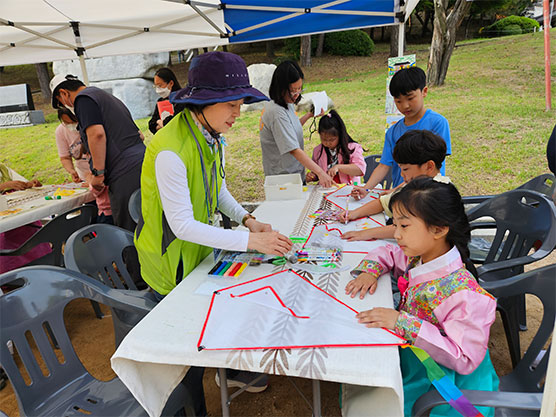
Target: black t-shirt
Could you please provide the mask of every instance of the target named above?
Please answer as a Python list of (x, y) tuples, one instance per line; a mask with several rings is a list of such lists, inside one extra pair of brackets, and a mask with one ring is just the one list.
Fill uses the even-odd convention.
[(78, 100), (76, 100), (75, 107), (76, 115), (78, 119), (80, 128), (83, 132), (89, 127), (93, 125), (103, 125), (103, 120), (101, 112), (99, 106), (95, 103), (93, 99), (87, 96), (83, 96)]

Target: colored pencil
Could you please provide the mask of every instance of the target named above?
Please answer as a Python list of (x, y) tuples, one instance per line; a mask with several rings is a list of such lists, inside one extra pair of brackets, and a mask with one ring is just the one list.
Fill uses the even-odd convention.
[(246, 263), (244, 263), (238, 270), (235, 274), (234, 277), (236, 277), (240, 276), (243, 271), (245, 270), (248, 264)]

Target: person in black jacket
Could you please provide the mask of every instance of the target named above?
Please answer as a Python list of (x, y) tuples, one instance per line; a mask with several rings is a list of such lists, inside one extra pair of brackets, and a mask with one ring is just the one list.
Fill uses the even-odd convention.
[[(182, 89), (174, 73), (168, 68), (163, 67), (156, 71), (154, 78), (154, 86), (157, 93), (160, 97), (157, 103), (161, 101), (168, 100), (170, 93)], [(159, 113), (158, 105), (156, 105), (152, 116), (149, 122), (149, 130), (154, 134), (172, 119), (173, 115), (167, 115), (162, 119)], [(177, 104), (173, 106), (174, 110), (174, 115), (182, 111), (184, 108), (184, 104)]]

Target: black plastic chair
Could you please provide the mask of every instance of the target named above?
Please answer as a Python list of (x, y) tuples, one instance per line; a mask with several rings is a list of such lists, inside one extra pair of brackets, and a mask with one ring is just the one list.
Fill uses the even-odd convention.
[[(14, 389), (21, 416), (75, 416), (94, 415), (117, 416), (147, 416), (146, 412), (118, 378), (106, 382), (97, 380), (84, 368), (73, 347), (65, 326), (63, 314), (65, 306), (74, 299), (85, 298), (142, 316), (147, 314), (153, 304), (131, 292), (112, 289), (80, 273), (52, 266), (24, 267), (1, 275), (0, 285), (9, 284), (17, 288), (0, 296), (0, 364), (6, 372)], [(192, 416), (190, 395), (180, 383), (168, 400), (163, 415), (173, 415), (183, 407), (187, 414)], [(6, 345), (11, 339), (22, 364), (19, 368)], [(59, 345), (59, 350), (54, 347), (45, 330), (46, 326), (51, 329)], [(28, 339), (33, 339), (38, 349), (33, 351)], [(32, 383), (26, 384), (24, 378), (25, 372)], [(47, 369), (45, 373), (41, 369), (41, 362)], [(63, 355), (63, 360), (58, 359), (57, 355)]]
[[(510, 374), (500, 378), (500, 392), (489, 392), (474, 390), (462, 390), (463, 394), (476, 406), (484, 406), (495, 407), (495, 416), (538, 416), (542, 401), (543, 383), (547, 372), (550, 347), (545, 353), (537, 364), (537, 358), (550, 338), (554, 328), (556, 309), (554, 293), (556, 293), (556, 265), (552, 264), (499, 282), (492, 282), (484, 283), (484, 288), (499, 299), (529, 294), (537, 296), (542, 302), (544, 309), (541, 323), (537, 332), (523, 357), (516, 365)], [(428, 416), (433, 407), (447, 403), (435, 389), (419, 397), (414, 405), (412, 415), (417, 417)]]
[(29, 265), (43, 265), (64, 266), (64, 262), (62, 253), (65, 242), (72, 233), (81, 228), (91, 223), (92, 219), (96, 216), (97, 208), (92, 205), (84, 205), (68, 211), (55, 217), (47, 223), (25, 242), (19, 248), (0, 250), (0, 256), (18, 256), (24, 254), (39, 244), (44, 243), (49, 243), (53, 250), (48, 254), (29, 263)]
[[(374, 155), (366, 156), (365, 158), (366, 166), (366, 170), (364, 176), (364, 182), (366, 183), (369, 179), (371, 175), (374, 170), (380, 163), (381, 156), (379, 153)], [(378, 184), (381, 184), (383, 189), (390, 189), (392, 186), (392, 170), (390, 170), (383, 180)]]
[(128, 202), (128, 209), (131, 217), (135, 223), (138, 223), (141, 213), (141, 189), (139, 188), (132, 193)]
[[(152, 294), (145, 291), (139, 291), (127, 268), (123, 255), (126, 248), (134, 247), (133, 233), (121, 228), (112, 225), (102, 224), (93, 224), (82, 228), (71, 235), (67, 241), (64, 255), (66, 267), (71, 270), (80, 272), (93, 278), (110, 288), (136, 291), (138, 296), (153, 303), (148, 305), (154, 306), (154, 301)], [(113, 308), (112, 313), (115, 331), (116, 347), (120, 344), (127, 333), (141, 320), (142, 316)]]
[[(496, 228), (491, 245), (484, 259), (478, 260), (484, 262), (477, 270), (481, 282), (502, 280), (516, 275), (523, 272), (524, 265), (540, 260), (549, 254), (556, 245), (556, 208), (550, 199), (544, 195), (533, 191), (522, 189), (516, 189), (494, 197), (485, 201), (468, 212), (468, 216), (472, 229), (489, 229)], [(508, 342), (513, 365), (515, 366), (520, 359), (519, 328), (526, 325), (525, 314), (525, 299), (522, 295), (511, 298), (499, 300), (498, 307), (501, 314)], [(515, 320), (513, 311), (516, 307), (519, 311), (519, 320)], [(477, 262), (472, 255), (472, 261)], [(489, 220), (483, 222), (484, 217)]]
[[(556, 177), (552, 174), (549, 173), (540, 175), (530, 180), (515, 189), (524, 189), (538, 192), (545, 195), (550, 198), (551, 198), (556, 188)], [(478, 204), (483, 202), (495, 196), (496, 195), (479, 195), (475, 196), (464, 196), (462, 199), (465, 204)]]

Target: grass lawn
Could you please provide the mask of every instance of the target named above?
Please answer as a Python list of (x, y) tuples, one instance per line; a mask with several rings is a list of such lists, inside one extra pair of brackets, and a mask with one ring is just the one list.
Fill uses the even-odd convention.
[[(531, 34), (459, 43), (454, 51), (445, 85), (430, 90), (425, 102), (426, 106), (444, 115), (450, 123), (453, 155), (447, 159), (447, 173), (464, 195), (497, 193), (511, 189), (533, 177), (548, 171), (546, 160), (546, 143), (556, 120), (555, 111), (545, 112), (543, 33)], [(380, 153), (383, 145), (385, 122), (384, 108), (385, 96), (387, 45), (379, 45), (377, 52), (371, 57), (326, 57), (313, 59), (313, 66), (306, 70), (305, 91), (325, 91), (332, 98), (352, 137), (360, 142), (369, 154)], [(54, 139), (54, 131), (58, 123), (54, 112), (46, 115), (48, 123), (26, 128), (0, 130), (0, 159), (28, 178), (35, 177), (46, 183), (58, 183), (67, 181), (68, 177), (59, 162)], [(258, 134), (259, 112), (244, 113), (227, 136), (227, 183), (233, 195), (240, 201), (264, 200), (263, 184), (264, 178)], [(425, 68), (428, 57), (427, 45), (408, 45), (408, 53), (416, 53), (418, 65)], [(308, 155), (319, 142), (318, 134), (314, 134), (312, 140), (305, 143)], [(136, 121), (148, 140), (151, 136), (147, 128), (147, 118)], [(556, 56), (556, 29), (552, 29), (552, 56)], [(556, 76), (556, 63), (552, 64), (552, 81)], [(253, 62), (256, 57), (244, 55), (247, 62)], [(305, 129), (307, 138), (309, 121)]]

